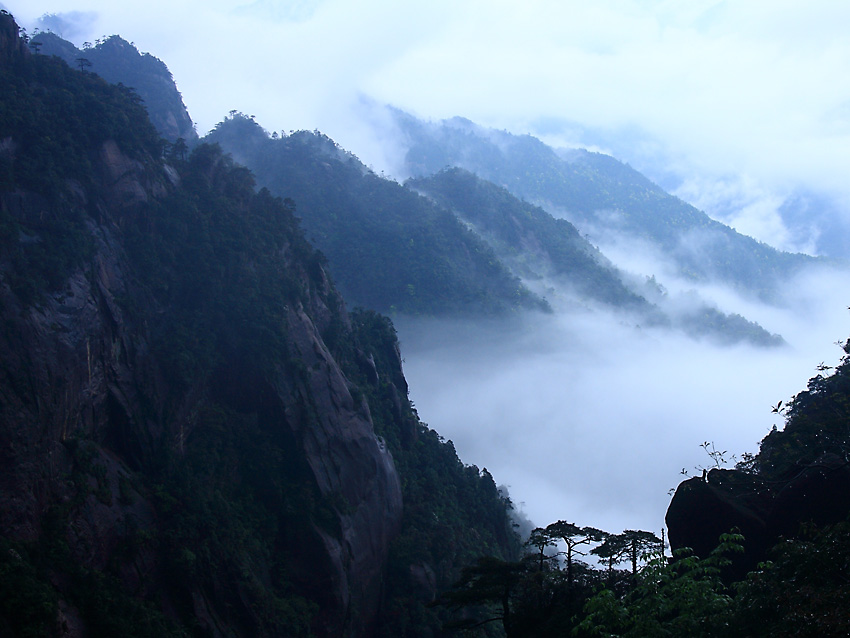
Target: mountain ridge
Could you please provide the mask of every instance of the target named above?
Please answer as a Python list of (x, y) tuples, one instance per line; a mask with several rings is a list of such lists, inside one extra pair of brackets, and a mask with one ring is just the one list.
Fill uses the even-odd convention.
[[(788, 276), (817, 260), (807, 255), (783, 253), (758, 241), (740, 234), (673, 196), (627, 165), (609, 156), (584, 150), (556, 150), (530, 135), (518, 135), (479, 126), (462, 118), (430, 122), (422, 121), (398, 109), (388, 108), (401, 135), (405, 170), (413, 177), (428, 176), (448, 166), (459, 166), (503, 187), (516, 196), (566, 218), (597, 242), (604, 240), (606, 234), (619, 232), (638, 239), (648, 240), (676, 263), (681, 276), (694, 281), (721, 280), (764, 301), (776, 299), (777, 288)], [(705, 255), (697, 259), (688, 242), (698, 238)]]
[(204, 139), (216, 143), (256, 173), (258, 182), (276, 194), (295, 200), (306, 232), (329, 259), (332, 272), (350, 303), (380, 311), (419, 314), (509, 313), (521, 309), (548, 310), (548, 304), (528, 290), (501, 262), (486, 244), (459, 223), (453, 215), (393, 181), (376, 176), (355, 157), (318, 132), (297, 132), (285, 137), (271, 137), (252, 119), (234, 112)]

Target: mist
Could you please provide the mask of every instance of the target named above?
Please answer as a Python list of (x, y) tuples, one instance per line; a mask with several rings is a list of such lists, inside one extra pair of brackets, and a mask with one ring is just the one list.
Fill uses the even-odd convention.
[(745, 300), (721, 286), (705, 286), (699, 294), (718, 303), (726, 312), (739, 312), (784, 335), (787, 347), (721, 346), (667, 329), (640, 328), (623, 316), (590, 309), (483, 322), (453, 321), (396, 317), (410, 394), (421, 418), (454, 443), (462, 460), (488, 469), (500, 483), (506, 484), (518, 509), (541, 527), (560, 518), (616, 532), (629, 528), (660, 532), (671, 491), (684, 479), (714, 465), (700, 444), (712, 441), (733, 465), (733, 455), (758, 452), (758, 442), (775, 426), (783, 428), (784, 420), (770, 408), (803, 390), (821, 362), (834, 366), (844, 353), (834, 342), (848, 338), (847, 301), (842, 292), (847, 273), (817, 268), (787, 283), (787, 303), (780, 308)]

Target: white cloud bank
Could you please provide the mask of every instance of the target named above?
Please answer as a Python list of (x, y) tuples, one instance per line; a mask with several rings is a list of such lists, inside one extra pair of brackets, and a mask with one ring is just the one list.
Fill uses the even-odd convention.
[(848, 313), (839, 292), (845, 275), (821, 271), (807, 274), (787, 287), (799, 299), (793, 311), (742, 303), (726, 293), (725, 304), (783, 334), (791, 345), (785, 348), (719, 347), (666, 331), (639, 329), (620, 319), (596, 313), (551, 316), (532, 319), (523, 333), (492, 325), (405, 319), (397, 321), (411, 394), (422, 419), (454, 442), (462, 459), (488, 469), (499, 482), (509, 485), (512, 497), (537, 526), (564, 519), (617, 532), (631, 527), (659, 532), (670, 497), (668, 491), (684, 479), (683, 468), (693, 475), (712, 462), (699, 445), (708, 440), (731, 455), (752, 452), (774, 424), (781, 428), (784, 420), (771, 412), (771, 407), (804, 389), (820, 362), (835, 366), (842, 352), (833, 342), (847, 337)]

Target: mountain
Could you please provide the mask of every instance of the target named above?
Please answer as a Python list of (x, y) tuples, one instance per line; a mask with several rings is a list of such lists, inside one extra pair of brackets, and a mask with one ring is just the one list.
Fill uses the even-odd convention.
[(461, 169), (444, 169), (430, 177), (407, 180), (406, 186), (429, 196), (479, 233), (514, 272), (526, 281), (540, 281), (551, 298), (570, 296), (579, 304), (598, 303), (622, 313), (627, 313), (642, 326), (673, 327), (695, 338), (707, 338), (726, 344), (744, 341), (764, 346), (781, 345), (785, 340), (737, 314), (726, 314), (694, 294), (687, 297), (668, 295), (654, 278), (642, 281), (637, 277), (620, 271), (568, 221), (555, 218), (544, 210), (516, 198), (505, 189)]
[(437, 122), (425, 122), (396, 109), (390, 109), (405, 155), (403, 171), (414, 177), (431, 176), (446, 167), (460, 167), (505, 188), (517, 197), (539, 205), (557, 216), (567, 219), (594, 241), (601, 243), (623, 236), (648, 243), (661, 255), (674, 263), (680, 276), (693, 281), (718, 281), (730, 284), (739, 290), (766, 300), (774, 299), (778, 289), (788, 277), (816, 260), (806, 255), (785, 253), (738, 233), (663, 190), (632, 168), (607, 155), (581, 150), (553, 149), (531, 135), (517, 135), (481, 127), (461, 117)]
[[(559, 228), (553, 235), (540, 225), (540, 215), (536, 215), (537, 239), (558, 237), (562, 247), (549, 246), (545, 257), (528, 245), (503, 251), (504, 245), (483, 244), (443, 212), (400, 192), (395, 184), (379, 180), (354, 157), (320, 134), (303, 132), (280, 139), (266, 139), (251, 120), (235, 113), (210, 135), (258, 174), (261, 183), (280, 195), (297, 199), (306, 230), (329, 258), (331, 270), (350, 303), (388, 312), (431, 315), (490, 314), (518, 308), (547, 309), (547, 303), (531, 294), (517, 278), (532, 286), (537, 282), (538, 294), (559, 297), (565, 292), (544, 284), (546, 268), (529, 269), (530, 260), (549, 259), (560, 250), (555, 273), (578, 296), (577, 303), (601, 302), (619, 310), (640, 310), (642, 325), (674, 324), (689, 333), (729, 343), (744, 339), (764, 344), (782, 343), (780, 338), (737, 315), (728, 315), (705, 301), (692, 299), (673, 305), (653, 282), (626, 282), (622, 273), (613, 273), (611, 264), (574, 229), (565, 235), (568, 221), (547, 220)], [(135, 87), (161, 135), (173, 141), (183, 134), (192, 142), (194, 129), (170, 73), (162, 62), (114, 35), (82, 51), (51, 33), (38, 34), (40, 53), (57, 55), (74, 66), (83, 57), (93, 65), (86, 68), (112, 82)], [(585, 260), (594, 274), (580, 268), (566, 273), (564, 259)], [(344, 208), (350, 212), (341, 224), (335, 210)], [(416, 251), (399, 251), (400, 246), (409, 246), (412, 239)], [(303, 154), (316, 153), (311, 165)], [(659, 313), (656, 303), (665, 302), (667, 308)], [(581, 254), (594, 255), (588, 262)], [(383, 225), (382, 216), (392, 220)], [(333, 202), (327, 196), (335, 191)]]
[(159, 59), (148, 53), (140, 53), (134, 45), (115, 34), (97, 41), (96, 45), (80, 49), (52, 32), (41, 32), (31, 38), (31, 43), (39, 43), (38, 50), (40, 55), (57, 56), (73, 68), (79, 67), (82, 59), (83, 68), (98, 75), (114, 85), (120, 83), (133, 89), (143, 101), (152, 122), (161, 136), (172, 143), (181, 138), (188, 141), (197, 139), (197, 133), (172, 76), (166, 65)]
[(650, 309), (647, 301), (630, 290), (623, 282), (623, 275), (566, 220), (556, 219), (541, 209), (513, 197), (509, 192), (462, 169), (445, 169), (430, 177), (408, 180), (405, 185), (415, 191), (423, 193), (473, 227), (513, 269), (527, 279), (536, 280), (552, 278), (575, 288), (580, 298), (601, 302), (616, 307), (646, 311)]
[(3, 635), (93, 636), (405, 636), (414, 616), (417, 630), (437, 632), (441, 613), (425, 605), (481, 552), (511, 557), (519, 550), (510, 519), (510, 503), (487, 472), (460, 462), (452, 445), (420, 421), (408, 399), (395, 332), (388, 319), (372, 312), (349, 313), (326, 271), (326, 261), (305, 239), (291, 205), (260, 189), (247, 169), (237, 166), (215, 146), (200, 145), (187, 157), (164, 147), (136, 93), (46, 55), (31, 55), (9, 13), (0, 15), (0, 368), (0, 629)]
[(348, 303), (383, 312), (452, 316), (478, 314), (501, 314), (521, 309), (548, 310), (548, 304), (528, 290), (501, 262), (491, 248), (452, 214), (397, 183), (374, 174), (355, 157), (318, 132), (299, 132), (283, 137), (270, 137), (253, 119), (234, 113), (204, 139), (218, 145), (255, 173), (258, 183), (277, 195), (294, 200), (306, 234), (327, 257), (334, 278)]
[[(745, 340), (762, 345), (779, 345), (784, 340), (738, 315), (728, 315), (696, 297), (673, 304), (658, 284), (621, 273), (567, 221), (553, 218), (548, 212), (520, 201), (505, 190), (466, 172), (445, 171), (432, 178), (408, 181), (404, 186), (370, 172), (358, 159), (319, 133), (299, 132), (284, 137), (271, 136), (250, 118), (234, 113), (206, 137), (256, 173), (259, 183), (278, 195), (295, 199), (306, 232), (328, 258), (331, 270), (347, 302), (384, 312), (450, 317), (493, 314), (520, 309), (548, 310), (549, 306), (540, 296), (584, 307), (597, 304), (620, 313), (633, 313), (632, 319), (646, 326), (675, 326), (693, 336), (707, 337), (727, 344)], [(651, 295), (666, 304), (663, 309), (645, 299)]]
[[(461, 609), (456, 627), (486, 631), (496, 620), (508, 636), (663, 635), (743, 636), (848, 635), (848, 467), (848, 357), (833, 371), (826, 366), (786, 408), (786, 430), (767, 435), (759, 454), (734, 470), (715, 470), (681, 484), (667, 514), (674, 546), (690, 544), (700, 552), (670, 561), (655, 535), (635, 529), (614, 535), (562, 521), (532, 531), (524, 556), (513, 531), (510, 502), (488, 471), (461, 463), (452, 445), (420, 421), (409, 399), (392, 321), (371, 310), (348, 311), (327, 270), (328, 261), (305, 239), (292, 202), (276, 198), (215, 145), (199, 144), (190, 155), (162, 142), (136, 93), (28, 49), (9, 13), (0, 12), (0, 576), (0, 634), (16, 636), (443, 636), (447, 606)], [(571, 255), (616, 292), (617, 273), (572, 233), (494, 186), (459, 171), (447, 171), (427, 186), (491, 241), (507, 250), (518, 237), (537, 240), (526, 266), (533, 272)], [(741, 549), (749, 562), (781, 535), (772, 557), (731, 588), (723, 579), (737, 567), (696, 542), (722, 529), (721, 550)], [(306, 134), (292, 140), (308, 147), (304, 161), (340, 161), (364, 175), (364, 168), (323, 136)], [(571, 551), (588, 548), (606, 564), (604, 571), (582, 564)], [(546, 555), (556, 541), (569, 544), (566, 561)], [(536, 232), (537, 224), (571, 240), (563, 244)], [(746, 530), (750, 538), (726, 533), (730, 524)], [(482, 202), (464, 211), (464, 196)], [(452, 180), (470, 183), (453, 195)]]

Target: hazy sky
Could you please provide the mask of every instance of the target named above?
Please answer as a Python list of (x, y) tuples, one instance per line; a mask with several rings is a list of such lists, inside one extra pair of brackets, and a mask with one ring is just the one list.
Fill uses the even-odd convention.
[(167, 63), (202, 134), (234, 108), (255, 116), (267, 130), (320, 129), (379, 170), (394, 168), (357, 120), (362, 96), (434, 119), (460, 115), (480, 123), (517, 132), (547, 133), (551, 142), (598, 144), (639, 167), (673, 171), (681, 196), (734, 224), (740, 230), (780, 246), (805, 247), (805, 241), (788, 235), (774, 211), (794, 190), (809, 189), (850, 203), (850, 75), (850, 3), (827, 0), (594, 0), (431, 0), (422, 3), (365, 0), (3, 0), (6, 7), (30, 28), (46, 12), (65, 18), (64, 36), (78, 43), (116, 32)]

